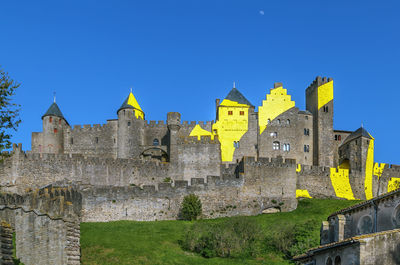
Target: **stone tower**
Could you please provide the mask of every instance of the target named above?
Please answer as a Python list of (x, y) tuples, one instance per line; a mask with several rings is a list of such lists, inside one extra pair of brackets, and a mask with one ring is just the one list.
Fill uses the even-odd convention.
[(306, 109), (313, 114), (313, 164), (316, 165), (333, 167), (334, 148), (333, 135), (333, 115), (334, 111), (333, 100), (333, 79), (324, 77), (324, 78), (318, 76), (306, 90)]
[(64, 129), (69, 126), (68, 122), (67, 122), (55, 101), (53, 103), (42, 117), (43, 129), (43, 133), (42, 140), (41, 144), (38, 149), (39, 153), (51, 153), (60, 154), (64, 152)]
[(169, 137), (168, 153), (170, 162), (177, 162), (178, 156), (177, 151), (178, 153), (177, 147), (177, 143), (178, 133), (180, 129), (181, 125), (181, 114), (177, 112), (168, 112), (167, 117), (167, 121)]
[(359, 171), (365, 174), (365, 171), (368, 166), (371, 167), (371, 165), (366, 165), (374, 161), (373, 155), (374, 143), (374, 139), (365, 129), (361, 127), (348, 136), (343, 143), (339, 148), (339, 162), (340, 166), (345, 168), (348, 167), (352, 171)]
[(143, 145), (144, 112), (142, 110), (140, 106), (131, 91), (130, 93), (117, 112), (118, 118), (117, 141), (117, 158), (132, 158), (140, 156), (140, 146)]

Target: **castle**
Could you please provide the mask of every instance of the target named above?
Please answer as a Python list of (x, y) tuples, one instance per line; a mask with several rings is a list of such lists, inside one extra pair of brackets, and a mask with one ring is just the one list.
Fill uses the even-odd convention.
[[(253, 157), (257, 161), (263, 158), (297, 162), (297, 196), (316, 197), (332, 196), (349, 199), (369, 199), (378, 194), (395, 189), (400, 180), (397, 176), (396, 166), (374, 163), (374, 138), (362, 127), (355, 131), (335, 130), (333, 126), (334, 103), (333, 79), (317, 77), (306, 90), (306, 110), (299, 110), (281, 83), (276, 83), (257, 110), (234, 86), (224, 100), (216, 99), (216, 121), (194, 122), (181, 121), (180, 113), (170, 111), (167, 115), (167, 121), (146, 121), (144, 112), (131, 92), (117, 111), (117, 119), (107, 120), (106, 125), (76, 125), (72, 128), (55, 102), (50, 107), (42, 117), (44, 132), (32, 133), (32, 148), (25, 156), (30, 157), (50, 158), (53, 153), (58, 159), (58, 168), (50, 178), (43, 177), (47, 174), (41, 171), (42, 176), (29, 183), (29, 178), (18, 179), (19, 173), (12, 172), (12, 183), (23, 183), (39, 187), (64, 178), (79, 180), (76, 174), (86, 175), (81, 172), (68, 173), (71, 159), (81, 164), (91, 158), (104, 161), (86, 170), (91, 170), (93, 177), (86, 182), (96, 185), (124, 186), (129, 185), (153, 185), (167, 180), (176, 181), (181, 180), (190, 182), (192, 178), (201, 178), (206, 180), (207, 176), (223, 176), (228, 168), (233, 168), (245, 157)], [(100, 169), (112, 159), (111, 165), (107, 167), (106, 174)], [(122, 169), (129, 165), (134, 165), (130, 173)], [(32, 167), (26, 175), (30, 175), (36, 170)], [(116, 170), (118, 176), (108, 171)]]
[[(180, 218), (180, 209), (184, 196), (195, 193), (202, 201), (202, 218), (211, 218), (296, 210), (298, 197), (357, 199), (370, 199), (400, 188), (400, 166), (374, 162), (374, 138), (362, 127), (353, 132), (333, 129), (333, 79), (317, 77), (306, 90), (306, 110), (299, 110), (280, 82), (276, 83), (257, 110), (234, 86), (224, 100), (216, 99), (216, 121), (194, 122), (181, 121), (181, 114), (169, 111), (166, 122), (145, 121), (145, 114), (131, 92), (117, 111), (117, 119), (108, 120), (105, 125), (88, 125), (71, 127), (55, 101), (42, 117), (43, 132), (32, 132), (32, 151), (23, 151), (21, 144), (14, 144), (11, 152), (3, 155), (0, 165), (0, 241), (12, 242), (12, 226), (16, 231), (17, 255), (24, 264), (79, 264), (79, 222), (101, 222), (119, 220), (136, 220), (140, 221), (169, 220)], [(334, 257), (334, 253), (321, 257), (312, 251), (297, 259), (312, 265), (315, 259)], [(342, 223), (335, 223), (336, 217), (329, 219), (329, 228), (323, 227), (322, 236), (332, 230), (345, 229)], [(2, 262), (12, 260), (11, 252), (6, 248), (1, 250)], [(329, 235), (327, 243), (340, 241), (347, 237), (340, 233), (338, 240)], [(54, 255), (47, 255), (49, 247)]]

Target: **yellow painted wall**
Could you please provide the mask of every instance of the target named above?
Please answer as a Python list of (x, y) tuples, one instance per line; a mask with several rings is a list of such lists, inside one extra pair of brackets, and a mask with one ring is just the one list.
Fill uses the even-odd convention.
[(365, 174), (365, 178), (364, 187), (366, 199), (368, 200), (373, 198), (373, 181), (374, 161), (374, 139), (369, 140), (369, 146), (368, 146), (366, 163)]
[(386, 164), (384, 163), (375, 163), (374, 166), (374, 172), (373, 174), (379, 177), (378, 178), (378, 179), (380, 178), (383, 172), (384, 168)]
[(303, 190), (297, 189), (296, 192), (296, 198), (301, 198), (299, 197), (306, 198), (312, 198), (309, 193), (308, 190)]
[[(244, 104), (240, 104), (236, 102), (230, 100), (224, 99), (220, 105), (218, 111), (218, 117), (216, 123), (212, 127), (213, 134), (217, 134), (221, 145), (221, 158), (223, 162), (228, 162), (232, 161), (235, 149), (234, 144), (235, 141), (239, 141), (242, 137), (248, 130), (248, 117), (249, 105)], [(242, 110), (244, 113), (243, 115), (239, 115)], [(229, 111), (232, 111), (232, 115), (229, 115)]]
[(190, 134), (189, 136), (197, 136), (198, 140), (202, 139), (201, 138), (201, 136), (211, 136), (211, 140), (212, 139), (215, 137), (211, 134), (212, 133), (204, 129), (203, 130), (199, 124), (197, 124), (193, 129)]
[(295, 106), (295, 102), (291, 100), (291, 96), (287, 94), (287, 90), (282, 87), (271, 89), (270, 94), (266, 94), (266, 100), (263, 100), (262, 105), (258, 109), (259, 125), (260, 131), (260, 135), (265, 130), (268, 124), (268, 120), (272, 121), (278, 116), (291, 108)]
[(400, 178), (391, 178), (388, 183), (388, 187), (387, 192), (390, 192), (400, 188)]
[(130, 92), (128, 99), (127, 104), (133, 107), (135, 112), (135, 117), (139, 119), (139, 118), (143, 120), (144, 120), (144, 113), (141, 108), (137, 101), (132, 92)]
[(333, 100), (333, 80), (331, 81), (326, 83), (318, 87), (318, 109), (320, 109), (321, 108), (332, 100)]
[(349, 200), (353, 200), (355, 199), (352, 190), (349, 179), (349, 170), (347, 169), (342, 169), (341, 170), (340, 165), (338, 169), (334, 168), (330, 168), (330, 177), (332, 185), (335, 191), (336, 196), (340, 198), (344, 198)]

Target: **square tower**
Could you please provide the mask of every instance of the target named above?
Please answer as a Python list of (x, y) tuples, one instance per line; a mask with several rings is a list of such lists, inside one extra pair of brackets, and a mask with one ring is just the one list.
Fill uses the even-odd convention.
[(313, 164), (316, 165), (333, 167), (334, 153), (333, 130), (333, 115), (334, 111), (333, 100), (333, 79), (324, 77), (323, 78), (318, 76), (306, 90), (306, 109), (313, 114)]

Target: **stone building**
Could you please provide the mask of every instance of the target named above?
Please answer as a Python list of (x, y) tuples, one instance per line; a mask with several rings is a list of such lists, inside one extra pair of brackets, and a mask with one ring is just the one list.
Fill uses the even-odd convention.
[(321, 246), (308, 250), (305, 254), (295, 257), (294, 260), (309, 265), (373, 265), (377, 264), (394, 265), (400, 264), (400, 190), (397, 190), (339, 211), (329, 216), (327, 221), (322, 222), (320, 237)]
[[(154, 185), (167, 179), (172, 181), (183, 180), (190, 182), (192, 178), (202, 178), (206, 180), (208, 176), (223, 176), (223, 166), (238, 166), (243, 157), (254, 157), (257, 162), (262, 158), (292, 160), (297, 162), (297, 197), (335, 197), (349, 199), (368, 199), (396, 188), (400, 182), (397, 166), (374, 163), (374, 139), (363, 127), (354, 131), (334, 130), (333, 125), (333, 79), (317, 77), (305, 91), (306, 110), (299, 110), (282, 84), (277, 82), (257, 108), (234, 86), (224, 100), (216, 99), (216, 120), (204, 122), (182, 121), (180, 112), (168, 112), (166, 121), (145, 121), (145, 114), (131, 91), (117, 112), (117, 119), (109, 120), (104, 124), (70, 126), (55, 101), (42, 117), (43, 132), (32, 132), (32, 150), (14, 159), (10, 167), (0, 168), (0, 174), (11, 175), (3, 185), (17, 185), (22, 182), (31, 185), (45, 185), (63, 178), (93, 184), (117, 186), (132, 185)], [(38, 166), (42, 168), (51, 168), (51, 174), (41, 171), (41, 178), (35, 175)], [(52, 159), (56, 159), (57, 167), (50, 163)]]
[[(276, 83), (257, 110), (234, 86), (222, 103), (216, 99), (216, 120), (208, 122), (182, 122), (179, 113), (168, 113), (166, 122), (146, 121), (144, 112), (131, 92), (117, 111), (117, 119), (108, 120), (105, 125), (84, 125), (83, 129), (80, 125), (71, 127), (55, 102), (50, 107), (42, 117), (43, 127), (43, 132), (37, 133), (32, 133), (32, 153), (81, 154), (86, 156), (120, 158), (157, 159), (164, 162), (179, 163), (186, 158), (181, 155), (185, 148), (179, 144), (179, 138), (190, 136), (206, 136), (211, 138), (218, 137), (220, 147), (218, 160), (223, 163), (237, 163), (243, 156), (266, 157), (279, 157), (294, 159), (299, 163), (304, 165), (333, 166), (338, 166), (338, 146), (335, 141), (333, 126), (333, 80), (325, 78), (318, 77), (306, 90), (306, 102), (307, 110), (299, 110), (281, 83)], [(204, 148), (198, 155), (216, 156), (214, 148)]]

